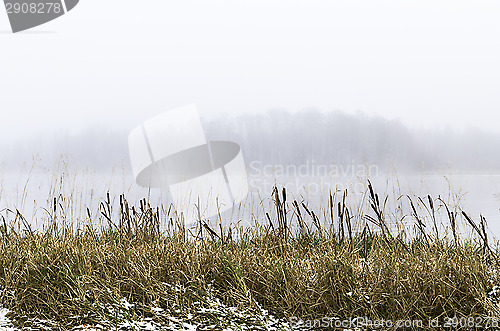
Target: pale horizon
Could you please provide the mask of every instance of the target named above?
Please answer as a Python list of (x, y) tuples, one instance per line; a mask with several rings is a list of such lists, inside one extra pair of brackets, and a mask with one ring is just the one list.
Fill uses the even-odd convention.
[[(197, 104), (202, 118), (221, 114), (266, 112), (271, 109), (286, 109), (294, 112), (313, 107), (325, 112), (337, 110), (352, 113), (360, 112), (400, 120), (409, 127), (462, 129), (470, 126), (499, 133), (500, 43), (496, 33), (500, 30), (500, 2), (491, 0), (469, 1), (345, 1), (255, 1), (244, 3), (220, 0), (209, 3), (201, 1), (156, 2), (140, 8), (132, 1), (93, 2), (88, 0), (62, 18), (23, 33), (0, 33), (0, 42), (3, 50), (0, 54), (0, 107), (4, 122), (0, 139), (15, 135), (78, 129), (104, 123), (111, 128), (131, 128), (142, 121), (167, 110), (193, 103)], [(7, 15), (0, 15), (0, 32), (9, 30)]]

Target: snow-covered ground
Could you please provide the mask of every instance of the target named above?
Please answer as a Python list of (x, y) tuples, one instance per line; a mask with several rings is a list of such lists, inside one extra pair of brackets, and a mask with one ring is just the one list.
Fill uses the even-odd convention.
[[(180, 330), (185, 331), (208, 330), (225, 330), (229, 331), (236, 330), (294, 331), (305, 330), (311, 330), (298, 323), (292, 326), (285, 320), (276, 318), (257, 304), (251, 309), (245, 310), (227, 306), (209, 293), (203, 302), (194, 302), (194, 309), (192, 313), (183, 313), (175, 304), (168, 311), (154, 305), (148, 308), (156, 318), (147, 318), (136, 320), (130, 318), (137, 305), (119, 297), (114, 304), (102, 305), (96, 307), (107, 316), (112, 316), (115, 322), (103, 319), (100, 324), (91, 326), (85, 325), (74, 327), (70, 330), (75, 331), (118, 330), (123, 331), (159, 331)], [(15, 327), (13, 321), (7, 317), (9, 311), (0, 307), (0, 331), (19, 331), (50, 330), (57, 329), (55, 322), (38, 319), (29, 320), (26, 324), (31, 326), (20, 329)], [(163, 320), (160, 324), (154, 320)]]
[(11, 321), (7, 316), (7, 314), (10, 312), (6, 309), (0, 308), (0, 330), (3, 331), (12, 331), (16, 330), (13, 326)]

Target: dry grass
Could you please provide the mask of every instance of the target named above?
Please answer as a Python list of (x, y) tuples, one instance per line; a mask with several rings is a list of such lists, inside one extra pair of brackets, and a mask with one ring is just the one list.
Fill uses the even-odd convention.
[[(33, 317), (57, 321), (64, 328), (84, 324), (95, 324), (116, 318), (107, 307), (125, 299), (136, 306), (128, 312), (130, 318), (150, 317), (160, 322), (165, 319), (150, 308), (159, 307), (179, 317), (194, 313), (194, 321), (208, 318), (197, 314), (200, 305), (210, 306), (206, 299), (208, 292), (228, 305), (245, 309), (260, 309), (260, 305), (282, 318), (297, 316), (304, 319), (318, 319), (326, 316), (350, 319), (357, 317), (388, 320), (417, 319), (426, 321), (438, 317), (491, 317), (498, 313), (494, 299), (486, 294), (499, 283), (497, 250), (491, 247), (485, 230), (486, 222), (482, 217), (478, 225), (464, 213), (460, 215), (445, 208), (453, 236), (441, 235), (435, 225), (435, 203), (445, 206), (443, 201), (421, 200), (416, 203), (428, 209), (430, 218), (420, 216), (412, 201), (407, 214), (414, 218), (417, 231), (391, 231), (384, 214), (385, 205), (369, 184), (368, 193), (370, 213), (362, 216), (367, 222), (361, 231), (353, 231), (355, 217), (346, 205), (346, 196), (330, 199), (330, 223), (326, 224), (304, 204), (287, 201), (286, 191), (275, 190), (273, 197), (276, 210), (251, 229), (213, 229), (201, 221), (192, 234), (171, 218), (168, 231), (164, 232), (159, 227), (161, 208), (153, 208), (143, 201), (137, 207), (130, 207), (124, 197), (120, 198), (119, 217), (114, 221), (109, 195), (101, 204), (100, 215), (109, 223), (107, 228), (95, 229), (89, 225), (81, 232), (54, 222), (44, 231), (32, 231), (20, 214), (3, 223), (0, 238), (0, 303), (14, 313), (15, 320), (21, 325)], [(462, 216), (476, 232), (476, 238), (458, 238), (455, 221)], [(53, 203), (54, 216), (57, 211), (57, 203)]]

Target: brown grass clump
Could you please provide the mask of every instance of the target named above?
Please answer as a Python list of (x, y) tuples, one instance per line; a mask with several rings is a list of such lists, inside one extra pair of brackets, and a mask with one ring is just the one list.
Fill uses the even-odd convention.
[[(173, 316), (194, 315), (193, 320), (207, 318), (199, 314), (200, 306), (211, 307), (207, 297), (219, 298), (224, 304), (245, 309), (266, 309), (282, 318), (299, 317), (306, 320), (320, 319), (326, 316), (347, 319), (365, 317), (374, 320), (430, 320), (435, 318), (472, 317), (488, 318), (496, 315), (496, 299), (487, 296), (493, 286), (499, 283), (497, 250), (491, 247), (486, 234), (484, 218), (477, 225), (466, 213), (462, 215), (477, 233), (476, 238), (460, 239), (456, 233), (455, 224), (457, 215), (446, 209), (451, 222), (453, 237), (441, 235), (433, 222), (428, 232), (412, 201), (408, 215), (415, 219), (416, 233), (391, 231), (385, 215), (384, 205), (369, 184), (368, 193), (370, 212), (362, 216), (367, 222), (361, 231), (354, 231), (354, 218), (345, 203), (346, 195), (336, 204), (330, 199), (330, 224), (326, 224), (302, 203), (287, 201), (286, 190), (274, 192), (276, 210), (262, 224), (246, 230), (222, 229), (218, 231), (201, 222), (195, 234), (189, 235), (184, 227), (172, 221), (169, 231), (164, 232), (159, 228), (160, 209), (152, 208), (143, 200), (137, 208), (131, 207), (121, 196), (119, 219), (113, 222), (108, 196), (102, 206), (100, 215), (109, 221), (109, 228), (97, 230), (89, 226), (78, 232), (54, 224), (43, 232), (30, 230), (27, 226), (19, 232), (14, 225), (23, 220), (18, 214), (10, 225), (5, 221), (0, 236), (0, 303), (13, 312), (17, 322), (23, 324), (32, 317), (55, 320), (64, 327), (116, 319), (110, 307), (124, 299), (134, 307), (126, 311), (130, 318), (149, 317), (160, 322), (167, 317), (155, 313), (154, 307), (163, 309)], [(429, 197), (426, 207), (434, 213), (433, 200)]]

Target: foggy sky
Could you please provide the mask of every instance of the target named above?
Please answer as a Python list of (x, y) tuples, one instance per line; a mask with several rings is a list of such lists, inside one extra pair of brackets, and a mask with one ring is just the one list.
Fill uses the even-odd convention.
[(28, 32), (14, 35), (10, 32), (7, 15), (0, 12), (0, 110), (2, 117), (0, 138), (4, 144), (11, 144), (21, 136), (34, 135), (42, 137), (61, 132), (74, 133), (95, 123), (116, 130), (128, 130), (149, 117), (184, 104), (197, 103), (202, 117), (218, 116), (222, 113), (261, 113), (276, 108), (298, 111), (304, 108), (315, 107), (325, 112), (340, 110), (352, 113), (361, 111), (390, 119), (397, 118), (410, 127), (463, 127), (468, 125), (499, 132), (500, 88), (500, 2), (496, 0), (459, 1), (455, 0), (382, 1), (278, 0), (235, 1), (231, 0), (201, 1), (186, 0), (180, 1), (82, 0), (75, 9), (63, 17)]

